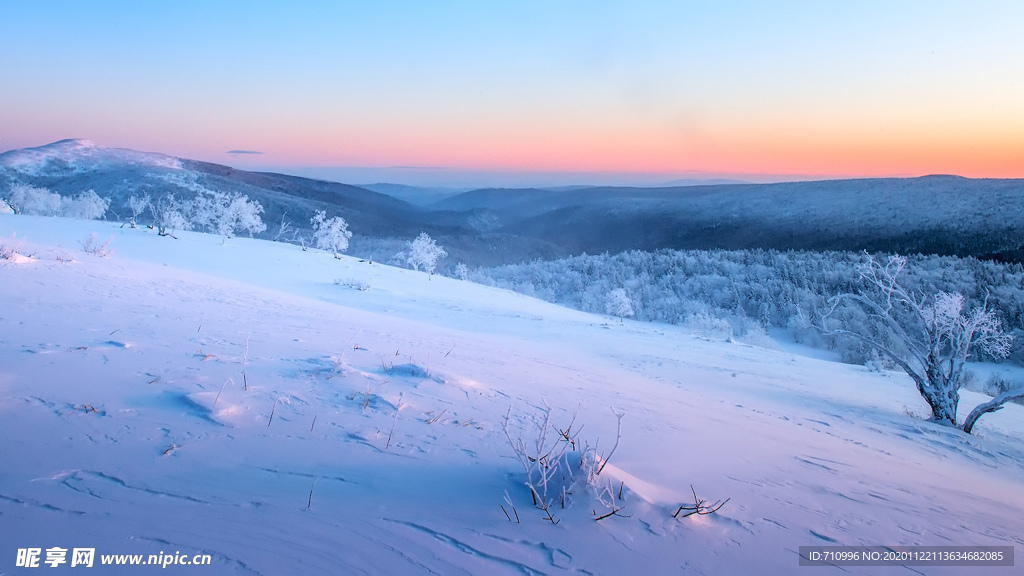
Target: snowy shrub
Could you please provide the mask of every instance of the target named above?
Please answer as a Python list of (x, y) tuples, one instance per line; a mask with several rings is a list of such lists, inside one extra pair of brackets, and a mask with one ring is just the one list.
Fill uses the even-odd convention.
[(455, 277), (460, 280), (465, 281), (469, 281), (469, 274), (468, 267), (464, 263), (460, 262), (455, 266)]
[(435, 271), (438, 260), (447, 256), (447, 252), (442, 248), (436, 244), (434, 240), (425, 232), (421, 232), (415, 240), (407, 243), (407, 247), (406, 262), (418, 271), (422, 266), (422, 270), (432, 275)]
[(6, 202), (13, 210), (17, 214), (48, 216), (58, 215), (61, 207), (61, 195), (52, 192), (45, 188), (32, 186), (24, 184), (14, 184), (7, 193)]
[(705, 338), (716, 340), (727, 340), (733, 337), (733, 330), (729, 322), (723, 319), (714, 317), (706, 312), (702, 311), (691, 316), (684, 324), (685, 327), (694, 333)]
[(160, 236), (173, 236), (175, 231), (191, 229), (192, 225), (185, 215), (191, 211), (191, 204), (187, 202), (176, 199), (173, 194), (165, 194), (154, 204), (150, 204), (150, 209), (153, 216), (154, 225), (157, 229)]
[(109, 198), (102, 198), (92, 190), (88, 190), (79, 194), (72, 198), (63, 198), (61, 203), (60, 214), (62, 216), (81, 219), (99, 219), (103, 217), (108, 209), (111, 202)]
[(337, 285), (352, 288), (361, 291), (367, 291), (371, 288), (367, 283), (361, 280), (353, 278), (338, 278), (333, 282)]
[[(1018, 389), (1024, 388), (1024, 384), (1019, 381), (1013, 381), (1005, 379), (999, 373), (994, 373), (985, 381), (982, 391), (984, 393), (996, 397)], [(1011, 401), (1017, 404), (1024, 405), (1024, 397), (1020, 396), (1015, 396)]]
[[(962, 380), (962, 388), (994, 397), (1024, 387), (1024, 383), (1016, 380), (1009, 380), (1003, 374), (997, 373), (992, 373), (986, 380), (982, 381), (976, 373), (969, 370), (965, 370)], [(1017, 404), (1024, 405), (1024, 397), (1017, 397), (1009, 401)]]
[(15, 214), (14, 210), (5, 198), (0, 197), (0, 214)]
[(618, 317), (621, 319), (627, 317), (634, 317), (635, 313), (632, 306), (632, 301), (626, 291), (620, 287), (609, 292), (606, 298), (606, 303), (605, 310), (607, 314)]
[(325, 211), (317, 211), (310, 221), (313, 227), (313, 240), (318, 248), (332, 252), (339, 259), (340, 254), (348, 249), (350, 240), (353, 234), (348, 229), (347, 222), (341, 217), (335, 217), (327, 219)]
[(551, 420), (551, 409), (546, 404), (539, 415), (534, 415), (526, 431), (526, 439), (511, 432), (511, 406), (503, 421), (503, 431), (517, 459), (523, 467), (525, 474), (524, 485), (528, 488), (534, 506), (545, 513), (545, 518), (554, 524), (560, 522), (554, 516), (556, 500), (562, 510), (570, 505), (572, 495), (589, 494), (612, 512), (607, 515), (618, 513), (610, 482), (600, 476), (617, 447), (621, 438), (621, 422), (623, 414), (615, 413), (617, 420), (616, 442), (607, 455), (599, 453), (596, 448), (578, 439), (580, 427), (573, 430), (576, 419), (575, 413), (565, 430), (555, 427)]
[(98, 241), (98, 236), (96, 232), (92, 232), (87, 238), (80, 243), (84, 252), (102, 257), (108, 257), (112, 251), (109, 247), (113, 240), (113, 236), (109, 236), (102, 244)]
[(9, 260), (13, 260), (15, 255), (19, 253), (23, 244), (23, 241), (18, 239), (15, 234), (12, 234), (10, 238), (0, 240), (0, 259)]
[[(930, 298), (910, 291), (901, 284), (900, 274), (906, 266), (906, 258), (892, 255), (884, 265), (871, 257), (860, 270), (866, 287), (856, 293), (839, 294), (830, 300), (831, 311), (822, 318), (822, 327), (829, 333), (849, 336), (873, 348), (890, 359), (911, 377), (920, 393), (932, 410), (931, 420), (970, 433), (979, 418), (986, 413), (1000, 410), (1007, 401), (1024, 396), (1024, 388), (1006, 392), (975, 408), (967, 417), (962, 425), (958, 425), (957, 412), (965, 364), (975, 350), (984, 350), (997, 357), (1004, 357), (1009, 353), (1011, 337), (1003, 331), (1000, 319), (985, 303), (969, 311), (965, 309), (965, 299), (962, 294), (939, 292)], [(903, 346), (901, 351), (896, 349), (863, 328), (840, 327), (827, 329), (831, 314), (841, 305), (853, 305), (865, 311), (873, 324)]]
[(764, 327), (756, 323), (752, 323), (746, 327), (745, 333), (737, 340), (745, 344), (762, 348), (774, 350), (778, 350), (780, 348), (767, 332)]

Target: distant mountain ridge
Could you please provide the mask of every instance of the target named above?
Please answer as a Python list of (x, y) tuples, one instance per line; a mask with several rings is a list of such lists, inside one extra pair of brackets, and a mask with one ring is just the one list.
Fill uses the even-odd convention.
[(194, 194), (198, 187), (243, 194), (260, 202), (265, 210), (264, 219), (272, 230), (283, 216), (299, 228), (309, 228), (308, 220), (315, 210), (326, 210), (332, 215), (342, 215), (358, 233), (379, 236), (413, 236), (425, 227), (436, 233), (446, 233), (454, 228), (438, 223), (440, 218), (393, 197), (355, 186), (279, 174), (244, 171), (221, 165), (159, 154), (104, 147), (87, 140), (64, 140), (40, 147), (9, 151), (0, 155), (0, 192), (16, 182), (46, 187), (65, 196), (89, 189), (112, 199), (111, 212), (121, 218), (127, 212), (123, 205), (129, 196), (148, 194), (154, 199), (169, 193), (187, 197)]
[(425, 230), (450, 251), (449, 266), (459, 262), (482, 265), (591, 253), (668, 249), (700, 249), (859, 250), (968, 256), (1024, 263), (1024, 179), (974, 179), (945, 175), (762, 184), (710, 184), (640, 187), (579, 186), (554, 189), (481, 189), (450, 195), (454, 191), (377, 184), (372, 187), (424, 203), (434, 193), (442, 198), (423, 207), (363, 187), (281, 174), (245, 171), (217, 164), (131, 150), (103, 147), (87, 140), (63, 140), (49, 145), (0, 153), (0, 196), (14, 183), (26, 183), (69, 195), (90, 189), (113, 200), (108, 218), (124, 219), (129, 195), (195, 194), (197, 187), (244, 194), (264, 205), (268, 237), (273, 236), (282, 218), (303, 230), (316, 209), (344, 217), (357, 238), (393, 239), (388, 246), (398, 247)]
[(956, 176), (936, 175), (916, 178), (884, 178), (761, 184), (741, 184), (635, 188), (599, 187), (558, 191), (532, 189), (516, 190), (487, 189), (468, 192), (431, 205), (437, 210), (488, 210), (500, 224), (495, 229), (511, 235), (526, 236), (557, 245), (568, 254), (611, 252), (629, 250), (770, 248), (784, 250), (860, 250), (969, 256), (1019, 262), (1024, 261), (1024, 179), (972, 179)]

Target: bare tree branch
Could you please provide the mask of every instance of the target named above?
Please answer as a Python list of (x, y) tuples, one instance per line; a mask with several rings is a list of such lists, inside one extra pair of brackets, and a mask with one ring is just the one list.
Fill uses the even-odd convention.
[(1017, 399), (1024, 398), (1024, 387), (1012, 390), (1006, 391), (990, 400), (975, 407), (966, 419), (963, 425), (963, 431), (969, 434), (972, 432), (974, 426), (980, 417), (987, 413), (995, 412), (1002, 409), (1007, 402)]

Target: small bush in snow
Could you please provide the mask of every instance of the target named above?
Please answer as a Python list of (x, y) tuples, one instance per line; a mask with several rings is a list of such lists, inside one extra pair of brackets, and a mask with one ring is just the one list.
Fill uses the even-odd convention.
[[(963, 388), (969, 390), (995, 397), (1012, 390), (1024, 387), (1024, 383), (1009, 379), (1001, 373), (992, 373), (986, 380), (982, 381), (979, 377), (977, 373), (965, 369), (963, 377)], [(1011, 400), (1012, 403), (1024, 405), (1024, 397)]]
[(508, 441), (525, 472), (525, 485), (530, 492), (534, 506), (545, 513), (545, 519), (556, 525), (559, 521), (554, 516), (556, 503), (562, 510), (571, 504), (571, 496), (589, 493), (600, 503), (611, 511), (596, 520), (614, 515), (622, 508), (616, 506), (616, 499), (610, 483), (600, 476), (617, 447), (621, 438), (621, 422), (623, 414), (617, 412), (617, 434), (615, 444), (607, 455), (598, 453), (596, 449), (578, 438), (580, 427), (574, 430), (576, 414), (564, 430), (554, 426), (551, 421), (551, 409), (546, 406), (539, 415), (535, 417), (525, 439), (521, 436), (515, 438), (510, 425), (511, 407), (503, 422), (503, 430)]
[(91, 232), (89, 237), (82, 241), (81, 243), (83, 250), (87, 253), (103, 257), (108, 257), (112, 251), (109, 247), (113, 240), (113, 236), (109, 236), (102, 244), (98, 241), (98, 236), (96, 232)]
[(415, 240), (407, 243), (408, 251), (406, 255), (406, 262), (418, 271), (422, 266), (422, 270), (432, 275), (435, 271), (438, 260), (447, 256), (447, 252), (442, 248), (436, 244), (434, 240), (425, 232), (421, 232)]
[(15, 255), (18, 254), (21, 249), (23, 242), (22, 240), (17, 239), (15, 234), (12, 234), (9, 239), (0, 240), (0, 259), (9, 260), (13, 260)]
[(631, 300), (624, 288), (618, 288), (609, 292), (607, 296), (605, 309), (607, 314), (618, 317), (622, 319), (626, 317), (632, 317), (636, 314), (633, 309)]
[(338, 278), (333, 282), (337, 285), (352, 288), (361, 291), (367, 291), (371, 288), (368, 284), (360, 280), (352, 278)]
[(714, 340), (730, 340), (734, 335), (732, 327), (725, 319), (715, 317), (703, 311), (690, 316), (684, 324), (684, 326), (702, 337)]
[(332, 252), (336, 257), (340, 258), (340, 254), (348, 249), (352, 233), (348, 229), (347, 221), (340, 217), (335, 217), (328, 219), (325, 211), (317, 211), (310, 221), (314, 229), (313, 240), (318, 248)]
[(465, 263), (459, 262), (455, 268), (455, 277), (460, 280), (465, 281), (469, 280), (468, 276), (469, 274), (468, 268)]

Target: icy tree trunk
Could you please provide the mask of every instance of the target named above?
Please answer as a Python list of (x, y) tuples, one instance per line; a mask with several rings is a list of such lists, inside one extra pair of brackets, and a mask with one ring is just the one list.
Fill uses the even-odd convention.
[(936, 354), (932, 353), (927, 358), (927, 366), (925, 372), (928, 385), (921, 391), (924, 398), (932, 409), (932, 421), (949, 426), (957, 427), (957, 414), (959, 399), (960, 377), (961, 371), (951, 366), (948, 374), (944, 373), (942, 363)]
[(931, 421), (945, 425), (955, 427), (957, 426), (956, 420), (959, 398), (959, 393), (957, 389), (951, 386), (939, 386), (933, 385), (928, 387), (923, 395), (932, 410), (932, 414)]

